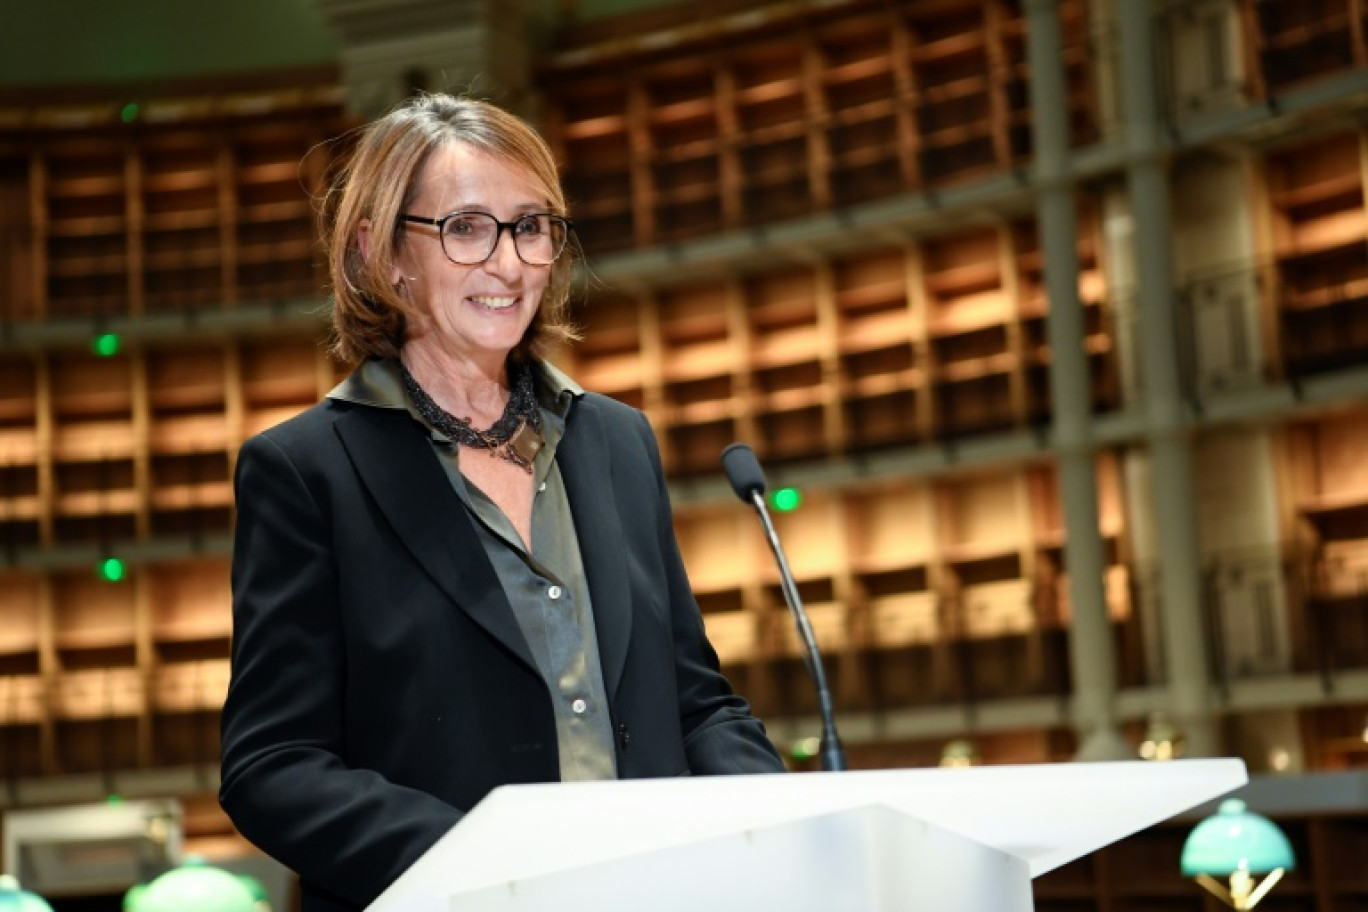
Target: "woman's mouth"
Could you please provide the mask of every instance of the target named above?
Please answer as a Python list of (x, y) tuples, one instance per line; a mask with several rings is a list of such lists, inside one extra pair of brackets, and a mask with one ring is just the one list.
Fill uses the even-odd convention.
[(503, 310), (511, 307), (518, 302), (518, 296), (507, 296), (478, 295), (468, 297), (469, 300), (489, 310)]

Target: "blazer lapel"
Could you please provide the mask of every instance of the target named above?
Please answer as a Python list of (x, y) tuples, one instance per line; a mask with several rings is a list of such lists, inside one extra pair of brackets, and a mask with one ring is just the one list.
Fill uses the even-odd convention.
[(624, 538), (615, 500), (616, 489), (605, 424), (592, 399), (580, 398), (573, 404), (564, 436), (557, 449), (557, 457), (572, 513), (591, 598), (606, 690), (610, 699), (614, 698), (623, 670), (631, 632), (632, 614)]
[(414, 558), (456, 604), (535, 672), (537, 666), (469, 515), (424, 436), (403, 411), (357, 407), (339, 418), (335, 427), (363, 483)]

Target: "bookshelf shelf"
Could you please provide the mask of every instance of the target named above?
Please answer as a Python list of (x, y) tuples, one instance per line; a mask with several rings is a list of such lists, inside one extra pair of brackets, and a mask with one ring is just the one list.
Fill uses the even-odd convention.
[[(631, 52), (633, 64), (610, 70), (594, 50), (547, 65), (538, 80), (552, 110), (549, 121), (581, 214), (586, 245), (597, 251), (699, 236), (725, 228), (784, 219), (1008, 169), (1029, 154), (1029, 114), (1025, 99), (1024, 25), (1018, 4), (999, 0), (985, 5), (959, 0), (928, 5), (905, 0), (876, 9), (860, 3), (793, 14), (737, 32), (720, 46), (693, 39)], [(1064, 5), (1072, 112), (1081, 142), (1096, 134), (1086, 43), (1088, 27), (1085, 4), (1072, 0)]]

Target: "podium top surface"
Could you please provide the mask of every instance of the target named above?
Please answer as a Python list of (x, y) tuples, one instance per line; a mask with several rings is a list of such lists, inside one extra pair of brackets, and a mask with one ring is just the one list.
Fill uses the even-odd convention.
[(1218, 759), (1166, 762), (1085, 763), (665, 779), (506, 786), (493, 791), (370, 907), (371, 912), (403, 908), (399, 898), (433, 890), (461, 891), (534, 877), (594, 863), (860, 807), (883, 806), (1024, 860), (1033, 877), (1243, 785), (1248, 777), (1242, 760)]

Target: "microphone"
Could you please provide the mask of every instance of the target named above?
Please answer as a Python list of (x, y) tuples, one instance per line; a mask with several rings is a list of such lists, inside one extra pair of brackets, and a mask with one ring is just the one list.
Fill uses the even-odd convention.
[(822, 769), (826, 771), (843, 771), (849, 767), (836, 730), (830, 694), (814, 634), (774, 526), (764, 501), (766, 482), (764, 472), (750, 446), (737, 442), (726, 447), (720, 456), (724, 471), (733, 490), (741, 500), (756, 509), (780, 572), (781, 587), (805, 649), (805, 662), (816, 689), (822, 725), (820, 757)]

